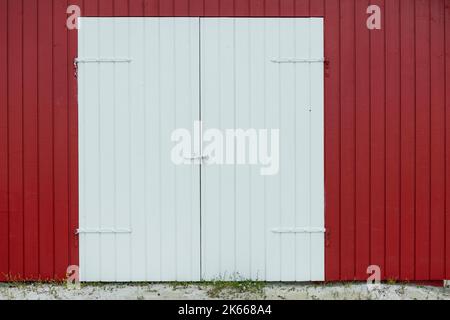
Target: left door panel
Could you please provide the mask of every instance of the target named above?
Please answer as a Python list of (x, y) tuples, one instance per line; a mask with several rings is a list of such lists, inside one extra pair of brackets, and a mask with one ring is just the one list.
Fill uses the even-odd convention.
[(200, 168), (197, 164), (178, 166), (171, 161), (171, 133), (178, 128), (191, 128), (194, 121), (199, 119), (199, 18), (80, 18), (78, 64), (79, 138), (79, 209), (80, 277), (82, 281), (200, 281), (200, 204), (199, 200)]

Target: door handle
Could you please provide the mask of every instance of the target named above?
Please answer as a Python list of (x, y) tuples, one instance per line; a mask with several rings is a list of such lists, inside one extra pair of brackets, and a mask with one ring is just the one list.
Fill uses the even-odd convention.
[(185, 160), (196, 161), (194, 160), (207, 161), (209, 158), (209, 156), (195, 156), (191, 157), (186, 157)]

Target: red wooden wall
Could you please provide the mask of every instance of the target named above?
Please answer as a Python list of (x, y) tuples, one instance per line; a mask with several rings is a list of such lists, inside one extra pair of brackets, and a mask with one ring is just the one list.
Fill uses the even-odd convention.
[(78, 221), (77, 92), (73, 64), (77, 49), (76, 31), (66, 30), (66, 7), (78, 3), (84, 16), (323, 16), (325, 20), (325, 49), (328, 62), (325, 77), (325, 120), (326, 226), (327, 230), (326, 265), (326, 280), (365, 280), (367, 265), (379, 264), (384, 279), (431, 280), (450, 278), (450, 201), (450, 124), (450, 0), (370, 0), (382, 8), (382, 29), (369, 31), (366, 26), (368, 0), (0, 0), (0, 280), (23, 278), (28, 279), (63, 278), (68, 264), (78, 264), (77, 240), (74, 234)]

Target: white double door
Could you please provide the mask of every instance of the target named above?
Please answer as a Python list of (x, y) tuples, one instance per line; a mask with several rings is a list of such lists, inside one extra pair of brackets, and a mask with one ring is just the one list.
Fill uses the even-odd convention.
[[(78, 83), (79, 97), (79, 218), (80, 272), (82, 281), (190, 281), (220, 279), (234, 280), (247, 279), (274, 281), (324, 281), (323, 77), (323, 19), (201, 18), (81, 18), (79, 33)], [(217, 163), (208, 159), (214, 158), (206, 140), (193, 133), (194, 123), (200, 119), (203, 125), (203, 132), (224, 132), (235, 129), (269, 130), (268, 142), (274, 129), (279, 131), (279, 146), (269, 143), (269, 154), (278, 153), (278, 167), (273, 158), (271, 175), (261, 175), (261, 168), (268, 165), (255, 161)], [(203, 154), (191, 154), (206, 157), (201, 163), (195, 160), (179, 165), (172, 160), (172, 151), (176, 144), (172, 139), (173, 133), (180, 128), (186, 128), (203, 148)]]

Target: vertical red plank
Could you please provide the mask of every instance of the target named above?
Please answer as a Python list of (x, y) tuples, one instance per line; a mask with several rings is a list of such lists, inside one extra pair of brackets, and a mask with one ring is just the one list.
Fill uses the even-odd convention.
[[(308, 0), (295, 0), (291, 2), (293, 7), (292, 10), (293, 16), (300, 17), (309, 17), (310, 15), (310, 1)], [(281, 8), (282, 14), (283, 16), (283, 5)], [(287, 7), (291, 6), (289, 4)]]
[[(174, 15), (177, 16), (188, 16), (189, 12), (189, 0), (179, 0), (181, 1), (176, 0), (174, 3)], [(218, 9), (217, 12), (215, 15), (217, 16), (218, 14)], [(218, 4), (217, 2), (217, 9), (218, 8), (218, 6)], [(215, 1), (211, 1), (212, 3)]]
[[(108, 17), (113, 15), (113, 8), (114, 0), (98, 0), (98, 4), (99, 12), (101, 12), (101, 14), (100, 16), (104, 17)], [(57, 3), (56, 4), (57, 6)]]
[(23, 51), (22, 43), (23, 37), (23, 32), (22, 1), (10, 0), (8, 7), (8, 85), (9, 90), (8, 109), (9, 163), (9, 204), (10, 252), (10, 273), (13, 278), (23, 278), (24, 260), (24, 235), (23, 230), (24, 226), (23, 215), (23, 99), (23, 67), (22, 63)]
[[(101, 0), (84, 0), (84, 12), (83, 16), (91, 17), (95, 17), (99, 16), (100, 12), (99, 11), (99, 1)], [(131, 3), (133, 3), (136, 1), (132, 0), (128, 0), (128, 2), (131, 8)]]
[(109, 17), (113, 16), (113, 4), (114, 0), (99, 0), (99, 10), (101, 14), (100, 16), (103, 17)]
[(205, 1), (205, 16), (214, 17), (220, 16), (219, 15), (219, 9), (220, 11), (219, 2), (221, 1), (217, 0), (207, 0), (209, 1)]
[[(128, 16), (128, 0), (115, 0), (114, 3), (114, 16), (117, 17), (124, 17)], [(148, 8), (152, 7), (147, 3), (151, 0), (147, 0), (146, 2), (147, 4), (147, 8)], [(152, 1), (157, 3), (159, 1), (157, 0), (152, 0)], [(83, 9), (82, 13), (82, 15), (84, 11)], [(91, 0), (86, 0), (89, 1)]]
[(355, 183), (355, 222), (356, 226), (355, 243), (355, 269), (357, 280), (363, 280), (367, 278), (367, 269), (370, 264), (370, 159), (370, 56), (370, 32), (366, 25), (367, 16), (366, 11), (369, 4), (369, 0), (355, 1), (355, 13), (356, 17), (355, 36), (356, 41), (355, 45), (356, 55), (355, 59), (356, 77), (356, 108), (355, 112), (356, 118), (355, 128), (356, 132), (355, 146), (356, 150), (355, 169), (356, 180)]
[[(78, 236), (74, 233), (78, 228), (78, 121), (77, 80), (75, 76), (75, 71), (72, 63), (77, 56), (78, 47), (78, 43), (77, 39), (78, 35), (77, 30), (70, 30), (68, 33), (68, 62), (67, 66), (68, 86), (68, 126), (69, 134), (68, 139), (69, 147), (68, 145), (69, 177), (69, 249), (69, 265), (79, 265)], [(78, 5), (82, 10), (82, 15), (84, 9), (83, 0), (73, 0), (70, 4)], [(122, 10), (117, 0), (114, 4), (116, 10)]]
[(25, 279), (35, 279), (39, 278), (39, 246), (38, 221), (39, 217), (38, 204), (38, 132), (37, 123), (38, 119), (37, 106), (37, 39), (37, 0), (24, 0), (23, 4), (24, 6), (24, 56), (23, 65), (24, 69), (23, 90), (23, 112), (24, 130), (23, 134), (24, 152), (24, 255), (25, 262), (24, 269)]
[(415, 71), (414, 50), (415, 43), (414, 34), (415, 9), (414, 0), (409, 0), (400, 2), (401, 18), (401, 126), (401, 233), (401, 280), (414, 280), (415, 251), (414, 247), (415, 232), (414, 227), (415, 205), (414, 199), (415, 195)]
[(275, 17), (280, 15), (280, 1), (282, 0), (265, 0), (265, 16), (271, 17)]
[(445, 279), (450, 279), (450, 0), (445, 0), (445, 75), (446, 73), (445, 84), (446, 93), (445, 100), (446, 128), (446, 164), (445, 162), (446, 170), (446, 201), (445, 203), (446, 207), (445, 238), (446, 236), (445, 243), (445, 274), (446, 272)]
[[(310, 15), (313, 17), (322, 17), (324, 14), (324, 0), (310, 0)], [(356, 1), (355, 5), (356, 5), (361, 1)]]
[(234, 0), (220, 0), (219, 5), (219, 12), (220, 16), (224, 17), (233, 16), (234, 12)]
[[(174, 15), (174, 1), (172, 0), (160, 0), (159, 5), (159, 10), (160, 16), (169, 16), (169, 17)], [(137, 7), (136, 9), (136, 13), (132, 15), (139, 15), (139, 11)], [(142, 0), (134, 0), (135, 3), (137, 3), (141, 1)], [(130, 3), (131, 8), (133, 7)]]
[(416, 0), (416, 52), (416, 147), (416, 218), (415, 222), (416, 226), (415, 230), (416, 250), (416, 267), (415, 280), (429, 280), (430, 242), (430, 80), (430, 30), (429, 1), (425, 0)]
[(445, 174), (445, 133), (445, 45), (444, 4), (443, 0), (430, 2), (431, 8), (430, 16), (431, 22), (431, 27), (430, 31), (431, 39), (431, 135), (431, 222), (430, 280), (441, 280), (445, 278)]
[[(283, 16), (290, 17), (294, 16), (295, 12), (295, 7), (294, 0), (280, 0), (280, 16), (283, 17)], [(298, 6), (301, 7), (301, 6), (306, 4), (307, 1), (303, 0), (297, 0)]]
[(53, 42), (52, 13), (53, 9), (51, 0), (39, 0), (38, 5), (38, 112), (38, 137), (39, 159), (39, 244), (40, 266), (40, 274), (43, 279), (52, 279), (54, 275), (54, 209), (53, 205), (54, 197), (54, 187), (53, 183), (54, 179), (53, 168), (53, 114), (52, 110), (53, 102)]
[[(159, 16), (159, 0), (144, 0), (144, 15), (148, 17), (151, 16)], [(175, 7), (175, 11), (178, 12), (180, 7), (176, 3)], [(188, 9), (186, 7), (186, 13)], [(116, 15), (118, 14), (116, 13), (115, 13)], [(116, 11), (117, 13), (117, 8)]]
[[(143, 15), (144, 7), (144, 1), (142, 0), (129, 0), (129, 16), (132, 17), (139, 17)], [(160, 1), (161, 15), (166, 14), (166, 11), (163, 12), (163, 4), (166, 3), (170, 2), (171, 3), (173, 1), (169, 1), (165, 0), (167, 1)]]
[[(370, 234), (371, 248), (371, 264), (381, 267), (381, 274), (384, 279), (385, 272), (385, 170), (385, 36), (386, 28), (384, 18), (382, 19), (381, 30), (370, 30), (371, 52), (370, 66), (371, 82), (371, 112), (371, 192), (371, 218), (370, 222), (371, 230)], [(384, 13), (384, 0), (371, 1), (371, 4), (379, 6)]]
[(264, 4), (264, 0), (250, 0), (250, 16), (260, 17), (264, 16), (264, 10), (265, 12)]
[(8, 5), (7, 0), (0, 0), (0, 281), (7, 281), (9, 270), (9, 214), (8, 199), (9, 195), (8, 188), (8, 174), (9, 170), (8, 165), (8, 52), (7, 48), (8, 20)]
[(228, 17), (233, 16), (234, 12), (234, 0), (220, 0), (219, 5), (219, 15), (223, 17)]
[[(99, 9), (98, 14), (100, 17), (115, 16), (115, 12), (114, 1), (112, 0), (99, 0)], [(144, 8), (144, 4), (142, 1), (141, 3), (141, 7), (140, 8), (141, 12), (142, 12)], [(86, 0), (88, 1), (90, 0)]]
[(341, 73), (340, 83), (342, 83), (340, 96), (341, 112), (341, 164), (340, 168), (341, 172), (341, 193), (340, 210), (341, 214), (340, 218), (341, 232), (341, 280), (353, 280), (355, 273), (355, 10), (355, 5), (354, 0), (341, 0), (340, 8), (341, 48), (340, 47), (341, 64), (340, 68), (346, 71)]
[[(54, 124), (53, 128), (54, 146), (53, 159), (54, 167), (54, 222), (55, 226), (54, 231), (55, 253), (55, 277), (62, 280), (65, 276), (69, 263), (69, 232), (68, 228), (69, 224), (68, 189), (68, 178), (69, 174), (68, 169), (68, 107), (67, 103), (68, 99), (67, 86), (67, 50), (68, 46), (67, 41), (66, 13), (67, 7), (67, 0), (53, 0), (53, 48), (54, 52), (53, 61), (53, 114)], [(104, 13), (108, 15), (112, 14), (112, 4), (111, 0), (101, 0), (101, 8), (111, 7), (110, 11)]]
[(242, 0), (238, 1), (235, 1), (234, 7), (235, 7), (234, 15), (239, 17), (240, 16), (246, 17), (249, 16), (250, 12), (250, 9), (249, 0)]
[[(98, 16), (99, 2), (99, 0), (85, 0), (84, 5), (84, 9), (83, 16), (90, 17), (94, 17)], [(129, 2), (133, 3), (136, 1), (132, 0), (129, 0)]]
[[(192, 16), (203, 16), (204, 14), (204, 0), (190, 0), (189, 5), (189, 15)], [(226, 3), (233, 2), (233, 0), (228, 0), (228, 2)], [(220, 14), (223, 15), (223, 13)], [(221, 0), (223, 1), (225, 0)]]
[(325, 17), (325, 56), (327, 60), (325, 75), (325, 187), (325, 223), (327, 232), (326, 239), (326, 250), (325, 261), (326, 281), (340, 280), (340, 168), (340, 78), (340, 28), (339, 17), (340, 13), (339, 4), (339, 0), (326, 0)]
[(385, 17), (386, 43), (386, 279), (398, 279), (400, 274), (400, 176), (400, 68), (400, 5), (399, 0), (386, 0)]

